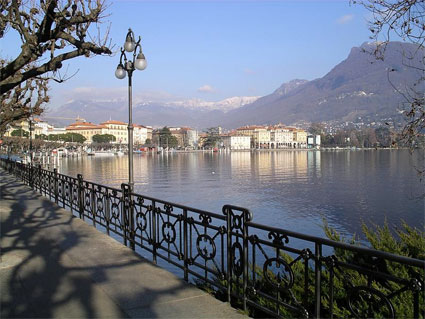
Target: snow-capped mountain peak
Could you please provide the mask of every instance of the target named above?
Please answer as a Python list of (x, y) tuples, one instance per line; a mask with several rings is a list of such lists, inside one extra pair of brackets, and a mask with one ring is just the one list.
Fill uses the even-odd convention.
[(223, 100), (217, 101), (205, 101), (201, 99), (196, 98), (185, 100), (179, 101), (169, 102), (165, 105), (173, 107), (175, 106), (193, 109), (215, 110), (219, 110), (225, 112), (238, 108), (247, 104), (253, 103), (255, 101), (260, 97), (258, 96), (248, 96), (250, 97), (242, 96), (233, 97), (227, 98)]

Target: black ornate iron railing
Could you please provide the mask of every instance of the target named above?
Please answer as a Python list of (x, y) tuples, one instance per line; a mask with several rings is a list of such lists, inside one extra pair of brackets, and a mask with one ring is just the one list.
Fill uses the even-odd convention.
[(127, 184), (122, 184), (121, 190), (87, 181), (80, 175), (75, 178), (50, 171), (2, 158), (1, 167), (19, 177), (34, 189), (99, 229), (122, 240), (124, 244), (137, 251), (141, 249), (150, 253), (154, 263), (161, 259), (182, 270), (184, 281), (198, 280), (235, 306), (256, 311), (255, 315), (281, 317), (346, 317), (369, 318), (373, 317), (392, 318), (401, 317), (424, 318), (424, 261), (280, 229), (254, 223), (248, 209), (225, 204), (221, 215), (130, 192)]

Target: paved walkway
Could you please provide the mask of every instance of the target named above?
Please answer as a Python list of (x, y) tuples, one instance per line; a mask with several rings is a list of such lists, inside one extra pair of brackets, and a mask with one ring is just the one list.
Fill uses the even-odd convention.
[(228, 305), (220, 301), (137, 255), (133, 251), (93, 228), (22, 184), (14, 177), (0, 169), (1, 250), (0, 271), (1, 318), (16, 317), (66, 317), (70, 318), (95, 317), (121, 318), (125, 317), (142, 318), (247, 318)]

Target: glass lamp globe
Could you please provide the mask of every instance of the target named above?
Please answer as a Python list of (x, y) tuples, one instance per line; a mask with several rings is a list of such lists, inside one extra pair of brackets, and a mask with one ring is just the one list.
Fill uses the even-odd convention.
[(115, 75), (118, 79), (122, 79), (125, 78), (126, 74), (126, 71), (124, 69), (122, 64), (119, 64), (117, 67), (116, 72), (115, 70)]
[(143, 53), (140, 52), (137, 57), (135, 63), (135, 68), (139, 70), (144, 70), (146, 68), (147, 64), (147, 62)]
[(129, 34), (126, 38), (126, 43), (125, 41), (124, 47), (125, 51), (129, 52), (133, 52), (136, 46), (136, 44), (130, 35)]

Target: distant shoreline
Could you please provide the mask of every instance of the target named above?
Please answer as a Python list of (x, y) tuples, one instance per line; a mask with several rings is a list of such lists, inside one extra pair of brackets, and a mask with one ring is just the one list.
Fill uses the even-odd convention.
[[(270, 149), (252, 149), (230, 150), (221, 150), (217, 151), (209, 150), (181, 150), (165, 151), (162, 153), (196, 153), (200, 152), (209, 153), (219, 153), (242, 152), (270, 152), (291, 151), (289, 152), (298, 151), (316, 151), (320, 152), (339, 151), (366, 151), (391, 150), (395, 150), (408, 149), (406, 148), (352, 148), (349, 147), (345, 148), (323, 148), (317, 149), (313, 148), (307, 149), (309, 148), (292, 148)], [(155, 152), (143, 152), (143, 154), (150, 153), (157, 153)]]

